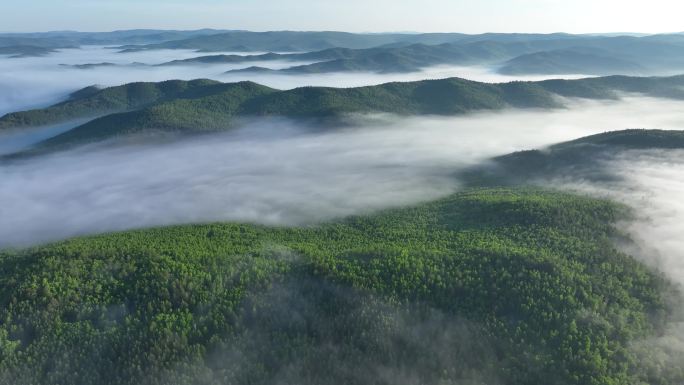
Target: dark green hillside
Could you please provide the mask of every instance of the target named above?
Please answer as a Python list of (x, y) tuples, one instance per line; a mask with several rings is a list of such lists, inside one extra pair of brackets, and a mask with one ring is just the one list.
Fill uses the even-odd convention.
[(471, 184), (492, 186), (528, 184), (532, 181), (561, 177), (575, 176), (579, 178), (607, 181), (615, 179), (612, 171), (604, 168), (602, 161), (609, 160), (622, 151), (631, 150), (651, 150), (684, 149), (684, 131), (672, 131), (633, 129), (631, 130), (615, 131), (591, 136), (551, 146), (547, 149), (523, 151), (495, 158), (489, 163), (466, 171), (463, 175)]
[(625, 215), (623, 208), (605, 201), (534, 190), (472, 190), (431, 203), (307, 228), (273, 228), (234, 224), (195, 225), (135, 231), (71, 240), (57, 244), (4, 254), (0, 260), (0, 379), (1, 383), (80, 384), (394, 384), (402, 377), (417, 383), (522, 384), (672, 384), (681, 381), (681, 368), (672, 367), (650, 378), (628, 343), (655, 334), (666, 317), (665, 295), (668, 285), (656, 274), (612, 246), (613, 222)]
[(94, 87), (88, 87), (72, 94), (68, 100), (47, 108), (7, 114), (0, 118), (0, 129), (43, 125), (59, 123), (73, 119), (102, 115), (136, 109), (158, 102), (171, 99), (208, 95), (220, 88), (231, 87), (215, 81), (207, 80), (188, 81), (168, 81), (156, 83), (132, 83), (120, 86), (101, 89)]
[[(411, 114), (430, 114), (449, 115), (465, 113), (469, 111), (499, 109), (510, 107), (559, 107), (551, 95), (542, 88), (530, 83), (516, 83), (497, 85), (473, 82), (460, 79), (446, 79), (442, 80), (407, 83), (392, 83), (376, 86), (343, 89), (319, 87), (307, 87), (286, 91), (277, 91), (250, 82), (216, 85), (212, 86), (213, 91), (207, 95), (199, 91), (191, 95), (160, 102), (139, 110), (103, 116), (41, 143), (27, 153), (35, 154), (60, 148), (145, 132), (197, 133), (225, 130), (233, 127), (236, 117), (277, 116), (296, 118), (319, 118), (335, 120), (349, 114), (360, 113), (382, 112), (406, 115)], [(223, 93), (214, 91), (223, 88), (229, 89)]]
[(454, 78), (351, 88), (307, 87), (284, 91), (276, 90), (250, 82), (234, 83), (221, 83), (208, 80), (185, 81), (171, 81), (159, 83), (138, 83), (98, 90), (91, 87), (75, 93), (69, 100), (49, 108), (9, 114), (0, 119), (0, 128), (34, 126), (97, 115), (105, 115), (40, 144), (30, 152), (48, 151), (58, 146), (76, 145), (141, 132), (161, 132), (192, 133), (223, 130), (233, 127), (236, 118), (267, 116), (295, 118), (324, 118), (337, 124), (347, 114), (380, 112), (404, 115), (452, 115), (481, 110), (497, 110), (507, 108), (555, 108), (563, 106), (556, 96), (575, 97), (591, 99), (618, 99), (623, 91), (658, 97), (684, 99), (684, 76), (664, 78), (640, 78), (619, 76), (573, 80), (553, 80), (537, 82), (516, 82), (496, 84), (483, 83)]
[[(383, 85), (344, 89), (317, 87), (306, 87), (278, 93), (274, 93), (246, 102), (243, 107), (242, 113), (246, 115), (276, 115), (300, 117), (323, 117), (348, 113), (383, 112), (402, 114), (429, 114), (452, 115), (480, 109), (499, 109), (509, 106), (529, 106), (528, 97), (537, 101), (535, 106), (558, 107), (550, 95), (540, 88), (518, 84), (493, 85), (452, 78), (454, 79), (432, 80), (408, 83), (388, 83)], [(520, 97), (525, 95), (525, 101)]]
[(155, 104), (149, 107), (129, 112), (111, 114), (91, 121), (39, 144), (36, 151), (107, 139), (150, 131), (150, 132), (161, 131), (181, 133), (197, 133), (227, 129), (232, 127), (232, 118), (237, 115), (246, 101), (275, 92), (273, 89), (250, 82), (238, 83), (216, 83), (209, 87), (204, 87), (197, 89), (190, 89), (173, 99)]

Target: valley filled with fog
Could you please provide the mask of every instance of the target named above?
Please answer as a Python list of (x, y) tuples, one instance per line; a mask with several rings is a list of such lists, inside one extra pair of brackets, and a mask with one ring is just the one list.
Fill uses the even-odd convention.
[[(465, 168), (511, 152), (534, 149), (598, 133), (629, 128), (677, 129), (684, 126), (683, 101), (670, 101), (652, 98), (629, 97), (619, 101), (571, 101), (567, 108), (556, 110), (512, 110), (474, 113), (459, 117), (420, 117), (402, 118), (391, 115), (358, 115), (346, 128), (324, 130), (304, 121), (265, 118), (246, 120), (233, 132), (206, 135), (177, 142), (146, 142), (114, 146), (93, 145), (69, 151), (22, 160), (0, 166), (0, 200), (13, 203), (3, 207), (0, 225), (0, 238), (5, 245), (25, 245), (79, 235), (152, 226), (220, 221), (245, 221), (253, 223), (284, 225), (310, 224), (376, 210), (428, 201), (456, 192), (462, 183), (455, 175)], [(66, 125), (2, 135), (6, 153), (18, 151), (58, 130), (69, 129)]]

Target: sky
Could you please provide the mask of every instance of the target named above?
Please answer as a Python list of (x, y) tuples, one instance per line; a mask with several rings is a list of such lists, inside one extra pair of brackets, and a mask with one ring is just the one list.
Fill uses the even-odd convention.
[(558, 32), (581, 33), (634, 32), (655, 33), (684, 31), (681, 16), (684, 12), (684, 2), (679, 0), (398, 0), (159, 0), (0, 0), (0, 30), (4, 32), (19, 32), (61, 30), (100, 31), (140, 28), (180, 29), (216, 28), (220, 29), (273, 30), (337, 30), (355, 32), (458, 32), (471, 33), (494, 32)]

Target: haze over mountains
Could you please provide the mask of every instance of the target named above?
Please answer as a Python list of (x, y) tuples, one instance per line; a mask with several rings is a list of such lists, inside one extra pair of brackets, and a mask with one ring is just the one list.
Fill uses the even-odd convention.
[[(407, 72), (434, 65), (446, 64), (457, 65), (499, 65), (499, 72), (513, 74), (563, 74), (574, 73), (602, 75), (607, 74), (655, 74), (667, 72), (675, 72), (683, 67), (684, 59), (681, 55), (684, 38), (680, 35), (649, 36), (643, 37), (619, 36), (614, 37), (558, 35), (487, 35), (476, 36), (432, 35), (417, 35), (377, 47), (361, 49), (333, 50), (329, 49), (307, 54), (279, 56), (270, 55), (253, 58), (266, 60), (287, 59), (320, 60), (317, 64), (292, 67), (285, 70), (296, 73), (362, 71), (387, 72)], [(221, 43), (217, 35), (211, 45), (193, 43), (193, 39), (189, 40), (140, 47), (136, 49), (162, 48), (190, 48), (202, 51), (249, 51), (251, 46), (232, 47)], [(256, 43), (257, 50), (278, 51), (310, 51), (311, 48), (291, 49)], [(235, 62), (237, 58), (210, 56), (197, 58), (193, 62)], [(351, 43), (335, 46), (347, 48), (358, 46)], [(232, 36), (226, 36), (227, 41), (234, 41)]]
[(106, 384), (119, 385), (320, 384), (591, 385), (636, 384), (674, 385), (684, 383), (684, 245), (680, 239), (684, 226), (684, 35), (428, 34), (207, 30), (140, 30), (88, 33), (70, 31), (0, 35), (0, 281), (0, 384)]
[[(634, 36), (571, 35), (567, 34), (493, 34), (471, 35), (449, 33), (417, 34), (354, 34), (339, 32), (296, 32), (288, 31), (266, 32), (201, 30), (195, 31), (173, 31), (136, 30), (102, 33), (57, 32), (34, 34), (0, 34), (0, 47), (3, 53), (21, 57), (45, 55), (53, 49), (78, 47), (84, 45), (122, 45), (123, 52), (166, 49), (187, 49), (204, 52), (311, 52), (303, 55), (269, 56), (256, 57), (251, 59), (317, 60), (319, 65), (302, 67), (293, 66), (289, 71), (307, 73), (357, 71), (390, 72), (406, 72), (441, 64), (459, 65), (496, 64), (502, 73), (517, 74), (560, 74), (575, 73), (600, 75), (611, 74), (653, 74), (674, 73), (684, 65), (681, 54), (684, 38), (682, 34)], [(198, 58), (195, 62), (217, 62), (217, 57)], [(235, 63), (238, 58), (222, 57), (223, 62)], [(126, 43), (141, 43), (132, 46)]]

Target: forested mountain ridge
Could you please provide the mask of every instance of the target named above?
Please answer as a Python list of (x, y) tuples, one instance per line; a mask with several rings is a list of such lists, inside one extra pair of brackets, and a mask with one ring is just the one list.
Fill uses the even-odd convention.
[(196, 97), (218, 92), (217, 88), (228, 88), (232, 86), (211, 80), (201, 79), (190, 81), (171, 80), (157, 83), (139, 82), (102, 89), (92, 86), (74, 92), (67, 100), (44, 109), (39, 109), (22, 112), (8, 113), (0, 118), (0, 129), (47, 125), (82, 118), (137, 109), (153, 104), (169, 100)]
[(681, 368), (671, 367), (657, 373), (647, 366), (651, 357), (631, 349), (630, 342), (656, 334), (669, 315), (665, 299), (670, 288), (663, 278), (613, 247), (610, 238), (618, 234), (612, 224), (626, 214), (625, 209), (610, 202), (539, 190), (469, 190), (435, 202), (304, 228), (275, 228), (235, 224), (194, 225), (126, 232), (78, 239), (1, 255), (0, 381), (15, 383), (185, 384), (304, 383), (394, 384), (397, 376), (408, 376), (422, 382), (489, 384), (593, 384), (628, 383), (670, 384), (682, 380)]
[(230, 129), (236, 118), (268, 116), (315, 119), (338, 120), (349, 114), (382, 112), (403, 115), (452, 115), (481, 110), (498, 110), (506, 108), (557, 108), (563, 106), (558, 96), (593, 99), (618, 99), (623, 92), (638, 93), (649, 96), (680, 99), (684, 97), (684, 76), (661, 78), (656, 77), (646, 78), (613, 76), (573, 80), (552, 80), (536, 82), (516, 82), (496, 84), (482, 83), (455, 78), (349, 88), (306, 87), (283, 91), (273, 89), (250, 82), (222, 83), (208, 80), (182, 81), (170, 81), (159, 83), (136, 83), (99, 90), (91, 87), (77, 92), (69, 100), (48, 108), (7, 114), (0, 119), (0, 129), (45, 125), (91, 116), (104, 115), (58, 136), (41, 143), (33, 151), (44, 151), (56, 148), (146, 132), (196, 133)]

